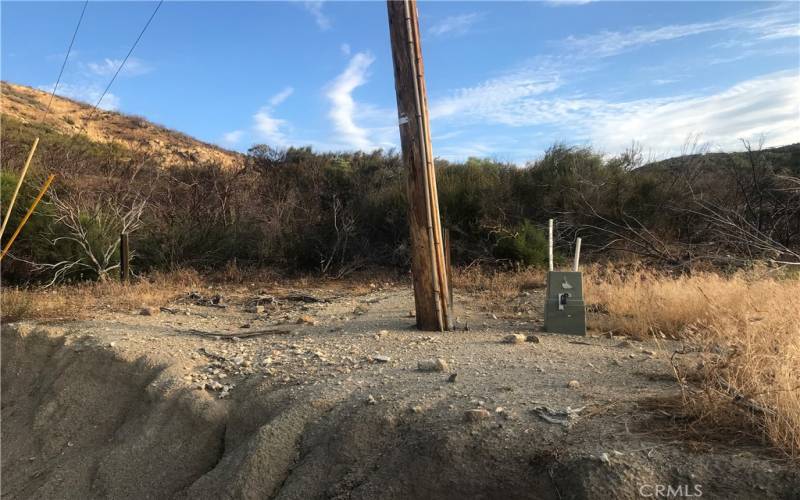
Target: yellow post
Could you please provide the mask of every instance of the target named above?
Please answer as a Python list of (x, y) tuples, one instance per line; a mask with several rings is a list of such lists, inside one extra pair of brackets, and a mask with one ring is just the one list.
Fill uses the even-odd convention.
[(22, 170), (17, 184), (8, 206), (5, 218), (2, 222), (2, 226), (0, 226), (0, 238), (4, 233), (4, 231), (10, 219), (11, 213), (17, 197), (25, 177), (35, 151), (39, 142), (39, 137), (36, 137), (29, 152), (29, 154)]
[(21, 221), (19, 225), (3, 249), (2, 254), (0, 254), (0, 261), (4, 257), (28, 220), (34, 211), (36, 207), (48, 189), (55, 177), (52, 173), (48, 178), (27, 212)]

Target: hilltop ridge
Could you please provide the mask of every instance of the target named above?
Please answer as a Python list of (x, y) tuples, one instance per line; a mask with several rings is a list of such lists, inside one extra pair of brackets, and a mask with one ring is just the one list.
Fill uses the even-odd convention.
[[(232, 167), (242, 162), (243, 155), (196, 139), (180, 132), (155, 124), (142, 117), (98, 109), (89, 123), (85, 126), (85, 134), (90, 140), (101, 143), (117, 143), (129, 149), (141, 151), (158, 156), (164, 166), (192, 163), (216, 163), (224, 167)], [(25, 124), (38, 122), (50, 96), (47, 92), (8, 82), (2, 81), (0, 85), (0, 97), (3, 116), (11, 117)], [(89, 117), (92, 109), (92, 105), (55, 95), (45, 125), (56, 132), (69, 135), (79, 131)]]

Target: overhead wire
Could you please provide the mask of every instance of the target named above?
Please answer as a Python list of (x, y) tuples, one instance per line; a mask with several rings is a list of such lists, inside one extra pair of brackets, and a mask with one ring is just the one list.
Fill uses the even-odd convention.
[(85, 0), (77, 23), (74, 30), (65, 56), (63, 61), (55, 84), (49, 98), (46, 108), (43, 113), (39, 121), (43, 123), (50, 111), (53, 99), (59, 85), (69, 58), (78, 32), (85, 14), (89, 1), (90, 0)]

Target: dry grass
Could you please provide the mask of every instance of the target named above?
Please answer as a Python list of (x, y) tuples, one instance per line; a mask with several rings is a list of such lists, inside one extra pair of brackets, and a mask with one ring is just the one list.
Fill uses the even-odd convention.
[(592, 315), (591, 326), (637, 337), (651, 336), (684, 339), (691, 346), (701, 352), (702, 360), (689, 374), (699, 381), (699, 390), (685, 391), (685, 403), (694, 414), (712, 422), (730, 422), (732, 418), (762, 431), (771, 442), (795, 458), (800, 458), (800, 280), (773, 276), (762, 270), (726, 276), (706, 272), (674, 277), (643, 269), (621, 270), (592, 268), (588, 271), (585, 281), (585, 296), (602, 314)]
[(454, 269), (452, 278), (454, 290), (461, 292), (478, 293), (484, 296), (483, 298), (498, 305), (516, 297), (525, 290), (545, 287), (546, 275), (544, 270), (533, 268), (524, 269), (515, 272), (495, 271), (488, 271), (475, 267), (464, 270)]
[(165, 305), (190, 289), (198, 287), (201, 282), (199, 275), (192, 271), (178, 271), (167, 274), (156, 273), (146, 279), (125, 285), (111, 281), (73, 285), (64, 285), (46, 289), (38, 288), (25, 289), (4, 287), (0, 296), (0, 317), (4, 323), (25, 320), (54, 321), (82, 319), (98, 311), (129, 311), (148, 306), (158, 306)]

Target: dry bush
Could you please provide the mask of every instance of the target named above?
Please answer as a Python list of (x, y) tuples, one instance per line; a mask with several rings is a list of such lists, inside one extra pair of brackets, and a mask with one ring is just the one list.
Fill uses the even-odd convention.
[(763, 269), (726, 276), (708, 272), (695, 273), (690, 276), (672, 276), (639, 268), (624, 270), (590, 268), (585, 279), (585, 299), (602, 313), (590, 315), (592, 327), (638, 337), (652, 336), (682, 339), (701, 354), (702, 361), (688, 373), (680, 373), (699, 381), (699, 388), (685, 386), (685, 402), (691, 412), (711, 422), (730, 422), (732, 418), (760, 430), (772, 443), (795, 458), (800, 457), (800, 279), (773, 276)]
[(4, 323), (13, 322), (30, 319), (44, 320), (59, 319), (70, 319), (79, 317), (80, 312), (70, 305), (70, 301), (65, 294), (59, 293), (55, 290), (45, 291), (35, 291), (24, 289), (3, 287), (0, 297), (0, 320)]

